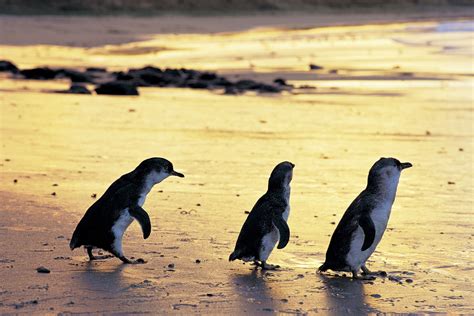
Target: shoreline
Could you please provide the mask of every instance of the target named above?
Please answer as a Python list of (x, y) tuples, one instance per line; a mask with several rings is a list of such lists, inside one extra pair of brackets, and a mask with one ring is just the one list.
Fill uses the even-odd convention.
[[(424, 22), (450, 20), (461, 20), (470, 19), (472, 15), (466, 13), (466, 9), (443, 12), (433, 10), (420, 12), (385, 13), (375, 12), (364, 13), (356, 12), (345, 13), (327, 12), (304, 14), (292, 12), (274, 14), (203, 16), (171, 15), (163, 15), (152, 17), (134, 16), (52, 15), (0, 15), (0, 32), (1, 46), (51, 45), (88, 48), (109, 45), (118, 45), (148, 40), (158, 35), (181, 34), (211, 34), (232, 33), (248, 31), (255, 29), (288, 29), (292, 30), (344, 26), (381, 25), (414, 22)], [(73, 39), (69, 38), (66, 34), (74, 34)], [(94, 32), (94, 37), (89, 36)], [(7, 59), (8, 56), (1, 56)]]

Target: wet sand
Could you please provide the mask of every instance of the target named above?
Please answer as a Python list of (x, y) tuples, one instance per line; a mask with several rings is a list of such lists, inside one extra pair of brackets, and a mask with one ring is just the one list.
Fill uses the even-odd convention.
[[(444, 312), (467, 313), (473, 310), (472, 279), (473, 152), (472, 55), (472, 22), (414, 22), (398, 24), (287, 30), (277, 29), (255, 30), (229, 34), (162, 34), (142, 42), (86, 48), (59, 46), (0, 46), (1, 56), (23, 67), (46, 65), (62, 67), (104, 66), (114, 70), (154, 64), (161, 67), (184, 67), (213, 70), (226, 75), (269, 80), (282, 76), (297, 87), (309, 84), (317, 89), (300, 88), (281, 95), (224, 96), (217, 92), (178, 89), (141, 88), (139, 97), (88, 96), (47, 93), (70, 85), (65, 81), (10, 80), (5, 74), (1, 79), (0, 244), (0, 311), (6, 313), (113, 312), (252, 314), (267, 312), (291, 313)], [(151, 155), (167, 157), (186, 178), (167, 180), (153, 188), (144, 206), (153, 221), (150, 239), (142, 240), (139, 224), (131, 224), (124, 241), (125, 254), (149, 261), (143, 265), (123, 265), (116, 258), (89, 263), (83, 250), (69, 251), (68, 239), (84, 212), (112, 181)], [(388, 230), (369, 263), (370, 269), (386, 271), (390, 277), (368, 282), (314, 273), (323, 260), (330, 235), (350, 202), (364, 188), (368, 169), (380, 156), (394, 156), (415, 165), (402, 175)], [(288, 159), (296, 164), (292, 187), (290, 225), (292, 236), (286, 249), (273, 251), (270, 261), (283, 267), (280, 271), (260, 272), (248, 265), (227, 261), (247, 212), (266, 189), (267, 178), (275, 163)], [(309, 62), (324, 66), (322, 71), (308, 71)], [(39, 265), (51, 269), (50, 275), (35, 272)], [(167, 48), (152, 52), (143, 48)]]

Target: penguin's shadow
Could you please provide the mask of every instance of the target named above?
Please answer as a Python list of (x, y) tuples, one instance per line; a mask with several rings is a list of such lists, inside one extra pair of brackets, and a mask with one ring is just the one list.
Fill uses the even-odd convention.
[(319, 278), (325, 286), (327, 306), (329, 307), (329, 314), (338, 315), (350, 313), (363, 314), (374, 312), (376, 312), (366, 301), (366, 297), (364, 289), (364, 281), (352, 279), (348, 277), (330, 276), (323, 274), (318, 274)]
[(234, 288), (234, 292), (240, 297), (242, 306), (244, 307), (250, 303), (256, 303), (260, 309), (261, 308), (275, 310), (275, 306), (272, 297), (271, 289), (268, 285), (268, 280), (266, 279), (265, 272), (260, 269), (255, 268), (249, 273), (232, 275), (231, 282)]
[(128, 278), (124, 274), (124, 269), (128, 266), (124, 264), (118, 263), (116, 264), (118, 265), (105, 267), (96, 264), (97, 261), (88, 261), (86, 264), (85, 269), (78, 271), (75, 277), (81, 286), (89, 291), (104, 293), (119, 292), (130, 284), (127, 283)]

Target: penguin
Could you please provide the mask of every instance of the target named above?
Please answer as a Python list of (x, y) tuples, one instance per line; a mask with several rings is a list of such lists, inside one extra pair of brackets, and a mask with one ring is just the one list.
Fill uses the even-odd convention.
[(150, 158), (143, 161), (132, 171), (123, 175), (111, 184), (104, 194), (88, 209), (78, 224), (71, 238), (70, 245), (71, 250), (83, 246), (87, 251), (90, 260), (98, 259), (92, 253), (92, 248), (100, 248), (109, 252), (119, 259), (124, 263), (144, 263), (143, 259), (132, 261), (125, 257), (122, 248), (122, 238), (125, 231), (135, 218), (141, 226), (144, 239), (148, 238), (151, 232), (151, 226), (150, 219), (146, 211), (142, 208), (147, 195), (155, 184), (159, 183), (170, 176), (184, 177), (184, 175), (174, 170), (171, 162), (163, 158)]
[[(400, 175), (402, 170), (412, 167), (412, 163), (406, 162), (402, 163), (394, 158), (380, 158), (371, 168), (369, 172), (367, 186), (349, 206), (336, 228), (331, 238), (324, 263), (317, 271), (322, 272), (327, 270), (351, 272), (354, 279), (373, 279), (372, 273), (366, 266), (366, 261), (373, 253), (380, 241), (387, 226), (392, 206), (395, 198)], [(358, 273), (361, 268), (364, 276), (359, 278)]]
[(294, 164), (286, 161), (280, 163), (273, 169), (268, 182), (268, 190), (256, 203), (244, 223), (237, 240), (234, 251), (229, 255), (229, 261), (240, 259), (247, 262), (252, 260), (255, 264), (256, 268), (260, 267), (263, 269), (272, 270), (280, 267), (277, 265), (271, 265), (266, 262), (277, 242), (278, 242), (277, 249), (282, 249), (288, 244), (290, 236), (290, 230), (287, 223), (290, 210), (289, 197), (290, 199), (290, 183), (292, 179)]

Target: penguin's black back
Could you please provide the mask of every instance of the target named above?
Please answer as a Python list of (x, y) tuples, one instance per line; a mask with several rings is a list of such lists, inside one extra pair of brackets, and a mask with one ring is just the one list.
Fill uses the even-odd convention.
[(264, 236), (273, 230), (273, 226), (272, 219), (277, 216), (281, 216), (287, 206), (287, 202), (281, 197), (273, 195), (267, 192), (259, 199), (251, 211), (243, 225), (236, 243), (235, 249), (229, 258), (230, 260), (241, 259), (244, 257), (255, 257), (255, 260), (260, 260), (259, 256), (262, 240)]
[(359, 220), (362, 215), (367, 213), (374, 209), (375, 203), (376, 202), (374, 194), (368, 189), (364, 189), (349, 206), (336, 228), (332, 236), (327, 250), (325, 263), (320, 268), (320, 270), (324, 271), (328, 269), (341, 270), (345, 269), (347, 266), (345, 259), (350, 250), (350, 247), (354, 233), (357, 229), (359, 225)]
[[(121, 211), (127, 207), (129, 194), (138, 191), (138, 186), (132, 180), (132, 172), (122, 176), (111, 184), (105, 192), (86, 212), (74, 231), (70, 244), (71, 249), (79, 247), (83, 245), (89, 245), (98, 247), (109, 251), (114, 238), (111, 228), (120, 216)], [(124, 194), (125, 189), (127, 189), (128, 194)]]

